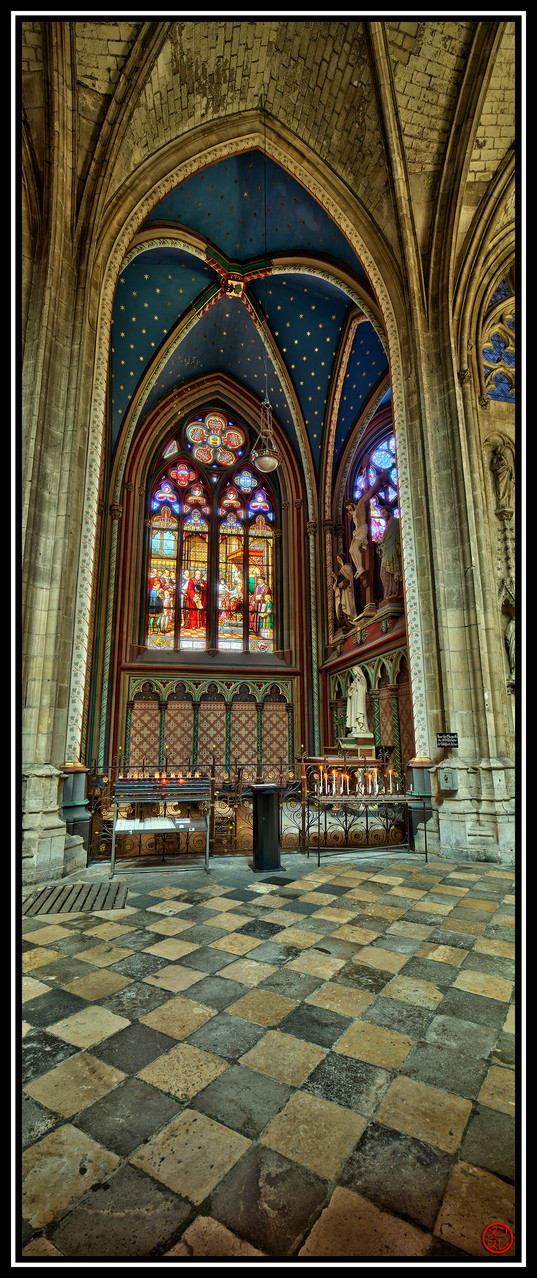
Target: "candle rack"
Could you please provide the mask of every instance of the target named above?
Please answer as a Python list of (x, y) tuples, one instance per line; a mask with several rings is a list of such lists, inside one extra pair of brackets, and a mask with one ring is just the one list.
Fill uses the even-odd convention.
[[(162, 838), (162, 863), (165, 863), (166, 836), (174, 835), (179, 846), (181, 832), (189, 835), (191, 830), (203, 828), (205, 832), (205, 852), (204, 859), (205, 871), (209, 872), (209, 844), (211, 797), (211, 786), (209, 777), (178, 774), (172, 775), (156, 772), (152, 775), (141, 772), (119, 777), (114, 788), (110, 879), (115, 873), (116, 834), (134, 834), (139, 836), (140, 846), (143, 833)], [(197, 804), (206, 803), (205, 816), (194, 819), (190, 816), (181, 816), (175, 811), (168, 811), (172, 806)], [(118, 816), (119, 805), (133, 809), (125, 816)], [(147, 815), (145, 811), (149, 806), (158, 808), (157, 815)]]

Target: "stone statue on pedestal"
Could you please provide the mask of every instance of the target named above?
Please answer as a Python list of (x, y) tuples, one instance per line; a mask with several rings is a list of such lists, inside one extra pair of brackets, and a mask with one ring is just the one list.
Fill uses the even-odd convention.
[(351, 735), (356, 738), (366, 736), (371, 737), (367, 722), (366, 707), (367, 681), (359, 666), (352, 668), (353, 679), (348, 689), (347, 696), (347, 703), (346, 726)]

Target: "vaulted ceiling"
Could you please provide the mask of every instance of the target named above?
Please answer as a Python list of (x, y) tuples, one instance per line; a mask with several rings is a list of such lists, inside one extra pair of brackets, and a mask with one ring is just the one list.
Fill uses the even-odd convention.
[[(367, 273), (335, 219), (337, 205), (353, 221), (385, 281), (390, 274), (399, 297), (433, 319), (438, 290), (447, 281), (455, 312), (474, 261), (506, 260), (514, 238), (514, 153), (516, 118), (516, 21), (462, 16), (358, 21), (303, 19), (136, 20), (120, 15), (100, 20), (22, 20), (24, 235), (37, 242), (41, 223), (56, 216), (59, 197), (88, 276), (107, 236), (110, 246), (142, 200), (181, 163), (187, 176), (149, 209), (146, 203), (119, 269), (113, 312), (108, 408), (109, 440), (114, 448), (133, 401), (144, 400), (137, 430), (157, 401), (171, 386), (217, 371), (262, 399), (266, 382), (275, 417), (295, 449), (308, 452), (312, 471), (321, 475), (328, 414), (334, 422), (334, 388), (338, 386), (336, 434), (329, 446), (333, 474), (358, 416), (386, 393), (387, 350)], [(56, 144), (61, 151), (61, 192), (48, 183), (48, 151)], [(260, 120), (265, 110), (281, 149), (260, 146)], [(316, 179), (306, 190), (283, 157), (293, 155)], [(216, 140), (231, 139), (224, 159), (209, 154)], [(322, 205), (312, 196), (330, 182), (331, 199)], [(243, 129), (258, 139), (232, 149)]]
[[(266, 387), (275, 417), (297, 449), (295, 404), (301, 428), (305, 427), (315, 468), (320, 467), (327, 414), (343, 358), (344, 380), (335, 444), (336, 456), (358, 414), (382, 386), (388, 366), (385, 344), (359, 305), (360, 289), (367, 299), (370, 288), (363, 267), (339, 228), (293, 177), (257, 149), (219, 162), (196, 173), (158, 204), (142, 226), (119, 277), (113, 315), (110, 421), (114, 445), (139, 383), (149, 381), (141, 423), (159, 400), (181, 382), (219, 370), (262, 400)], [(344, 341), (351, 318), (360, 320), (351, 344)]]

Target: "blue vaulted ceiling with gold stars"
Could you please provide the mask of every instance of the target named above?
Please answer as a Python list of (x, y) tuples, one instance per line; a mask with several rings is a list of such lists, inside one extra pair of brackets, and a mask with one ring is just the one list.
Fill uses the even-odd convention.
[[(275, 423), (284, 431), (299, 456), (298, 429), (307, 435), (314, 467), (318, 476), (326, 443), (328, 415), (334, 412), (334, 386), (339, 385), (333, 459), (334, 468), (359, 415), (385, 384), (388, 363), (386, 343), (361, 302), (373, 297), (367, 276), (351, 245), (332, 219), (293, 177), (258, 149), (220, 161), (190, 177), (156, 206), (141, 228), (120, 272), (114, 301), (109, 409), (111, 441), (114, 448), (141, 384), (145, 392), (137, 430), (161, 398), (193, 378), (221, 371), (263, 401), (266, 383)], [(359, 320), (352, 337), (352, 322)]]

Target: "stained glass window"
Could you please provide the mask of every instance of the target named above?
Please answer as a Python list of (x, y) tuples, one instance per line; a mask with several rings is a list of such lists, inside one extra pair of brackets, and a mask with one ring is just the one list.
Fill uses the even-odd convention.
[(391, 503), (395, 518), (399, 517), (397, 502), (397, 473), (395, 435), (391, 432), (387, 437), (375, 446), (362, 460), (362, 464), (355, 477), (353, 495), (355, 501), (373, 486), (383, 473), (387, 472), (385, 482), (373, 496), (369, 503), (369, 530), (372, 541), (381, 542), (387, 521), (383, 509), (383, 500)]
[(247, 458), (249, 445), (246, 430), (222, 413), (210, 412), (191, 418), (160, 453), (149, 492), (148, 576), (145, 616), (145, 645), (150, 648), (173, 650), (206, 649), (267, 652), (275, 650), (275, 597), (274, 526), (277, 501), (267, 482), (240, 461)]

